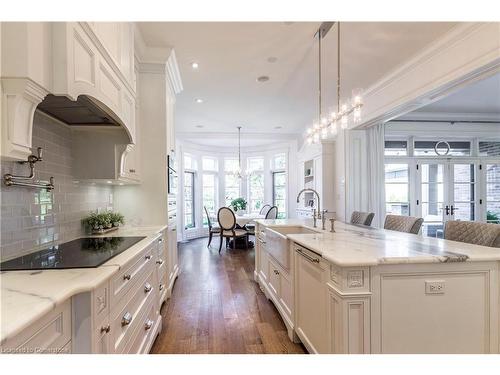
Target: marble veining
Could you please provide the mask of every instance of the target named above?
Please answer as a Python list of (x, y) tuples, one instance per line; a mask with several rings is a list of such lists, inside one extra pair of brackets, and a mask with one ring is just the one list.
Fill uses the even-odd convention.
[(288, 234), (289, 239), (317, 253), (330, 262), (342, 266), (372, 266), (380, 264), (430, 263), (442, 263), (472, 261), (483, 261), (500, 260), (500, 249), (481, 246), (446, 240), (386, 230), (356, 226), (340, 222), (336, 223), (336, 232), (323, 231), (317, 228), (312, 228), (312, 220), (283, 219), (279, 220), (257, 220), (261, 224), (268, 227), (301, 226), (312, 229), (318, 233), (311, 234)]
[(122, 267), (158, 237), (160, 232), (165, 229), (166, 225), (161, 226), (143, 227), (124, 227), (105, 236), (146, 236), (146, 238), (137, 243), (122, 253), (113, 258), (100, 267), (81, 269), (68, 269), (33, 271), (6, 271), (0, 272), (0, 344), (20, 332), (41, 317), (74, 295), (94, 289), (118, 272)]

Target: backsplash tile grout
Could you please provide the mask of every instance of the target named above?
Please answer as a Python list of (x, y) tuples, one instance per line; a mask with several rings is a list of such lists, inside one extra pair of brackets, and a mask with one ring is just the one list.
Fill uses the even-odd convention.
[[(47, 247), (52, 244), (68, 241), (86, 234), (80, 220), (91, 211), (98, 209), (102, 210), (111, 209), (110, 196), (113, 192), (113, 187), (83, 183), (75, 183), (72, 173), (73, 158), (71, 154), (71, 130), (45, 116), (35, 113), (33, 132), (33, 151), (38, 147), (44, 147), (43, 161), (36, 163), (35, 168), (35, 179), (47, 180), (53, 175), (55, 179), (55, 188), (51, 193), (43, 190), (14, 186), (9, 188), (2, 183), (0, 188), (1, 216), (0, 259), (4, 260), (25, 254), (37, 249)], [(2, 161), (0, 170), (2, 176), (7, 173), (20, 174), (28, 174), (28, 168), (15, 162), (9, 161)]]

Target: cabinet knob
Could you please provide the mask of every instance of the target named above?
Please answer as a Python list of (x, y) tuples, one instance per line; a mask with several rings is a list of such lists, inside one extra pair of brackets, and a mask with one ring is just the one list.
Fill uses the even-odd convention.
[(152, 255), (146, 255), (145, 258), (146, 260), (150, 260), (152, 257)]
[(126, 280), (130, 280), (131, 279), (131, 275), (129, 274), (127, 274), (123, 276), (123, 279)]
[(155, 262), (159, 265), (162, 265), (164, 261), (161, 259), (160, 259)]
[(131, 173), (135, 173), (137, 171), (134, 169), (129, 169), (130, 174)]
[(277, 275), (279, 275), (279, 271), (278, 270), (274, 270), (274, 273)]
[(102, 326), (100, 330), (102, 334), (103, 333), (109, 333), (110, 331), (110, 326), (109, 324), (105, 326)]
[(152, 327), (154, 323), (154, 321), (152, 320), (147, 320), (145, 324), (145, 329), (146, 331), (152, 328)]
[(163, 238), (159, 238), (158, 241), (160, 243), (164, 242), (163, 241)]
[(122, 318), (121, 324), (123, 325), (121, 326), (129, 325), (131, 322), (133, 317), (131, 313), (127, 312)]
[(145, 293), (149, 293), (152, 289), (152, 288), (151, 284), (147, 283), (146, 283), (144, 287), (144, 289)]
[(159, 290), (162, 291), (164, 288), (163, 284), (160, 284), (159, 286)]

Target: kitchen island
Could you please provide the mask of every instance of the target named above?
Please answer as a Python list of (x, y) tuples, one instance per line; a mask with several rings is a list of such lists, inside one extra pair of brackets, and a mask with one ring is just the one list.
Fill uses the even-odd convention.
[(292, 340), (300, 340), (311, 353), (498, 353), (499, 289), (498, 271), (500, 258), (500, 249), (485, 247), (391, 231), (374, 229), (337, 222), (334, 233), (311, 227), (312, 221), (292, 220), (257, 220), (257, 236), (255, 278), (268, 298), (273, 301), (284, 320)]

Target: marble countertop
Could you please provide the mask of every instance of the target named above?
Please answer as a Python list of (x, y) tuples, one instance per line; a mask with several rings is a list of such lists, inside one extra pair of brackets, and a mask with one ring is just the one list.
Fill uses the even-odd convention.
[[(340, 222), (335, 223), (336, 232), (332, 233), (328, 230), (324, 231), (319, 228), (313, 228), (312, 220), (288, 219), (278, 219), (276, 220), (256, 220), (259, 224), (271, 228), (275, 228), (291, 226), (302, 226), (316, 231), (318, 233), (306, 234), (288, 234), (287, 237), (293, 241), (319, 254), (326, 260), (337, 265), (346, 267), (355, 266), (373, 266), (383, 264), (425, 263), (438, 263), (464, 261), (500, 261), (500, 249), (410, 234), (387, 230), (361, 227)], [(317, 226), (321, 226), (320, 220)]]
[(136, 227), (124, 227), (112, 232), (94, 237), (105, 236), (109, 237), (124, 236), (145, 236), (145, 238), (97, 268), (68, 269), (35, 271), (6, 271), (0, 272), (0, 344), (12, 337), (41, 317), (72, 296), (84, 292), (92, 290), (111, 277), (124, 265), (160, 235), (158, 233), (168, 227), (164, 226)]

